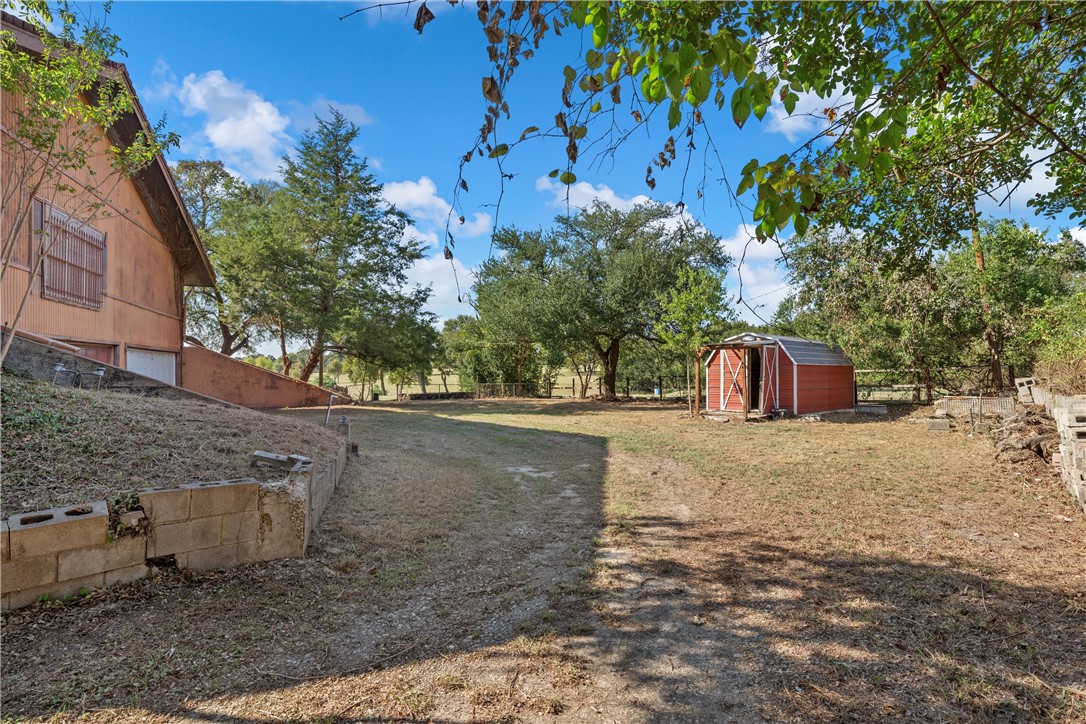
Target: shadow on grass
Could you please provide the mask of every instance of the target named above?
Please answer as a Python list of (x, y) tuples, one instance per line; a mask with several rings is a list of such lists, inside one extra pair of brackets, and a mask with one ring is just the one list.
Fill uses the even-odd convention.
[[(639, 535), (651, 535), (651, 546), (629, 560), (608, 562), (616, 593), (608, 622), (617, 635), (596, 653), (619, 650), (618, 668), (664, 696), (665, 703), (647, 718), (661, 722), (710, 717), (717, 711), (726, 720), (737, 704), (728, 687), (745, 687), (756, 697), (761, 715), (771, 720), (832, 721), (917, 719), (928, 721), (1082, 721), (1086, 716), (1086, 604), (1083, 595), (1043, 584), (1019, 585), (978, 573), (966, 562), (949, 558), (934, 563), (807, 550), (800, 541), (765, 540), (757, 534), (715, 530), (671, 519), (646, 517), (631, 521)], [(669, 670), (657, 667), (646, 677), (647, 654), (673, 662)]]
[[(934, 562), (813, 550), (796, 541), (659, 517), (628, 518), (614, 548), (597, 553), (608, 445), (606, 438), (444, 418), (448, 403), (426, 402), (391, 409), (354, 409), (354, 435), (368, 457), (351, 465), (305, 560), (277, 562), (196, 577), (148, 582), (68, 607), (40, 607), (7, 617), (4, 628), (4, 714), (34, 716), (114, 707), (190, 721), (277, 722), (254, 707), (239, 715), (208, 711), (218, 697), (266, 694), (286, 698), (305, 685), (332, 687), (353, 674), (413, 664), (494, 649), (541, 630), (541, 621), (576, 639), (569, 651), (600, 663), (638, 693), (637, 718), (661, 722), (692, 720), (1069, 720), (1086, 716), (1083, 696), (1086, 638), (1083, 599), (1040, 582), (1020, 586), (979, 572), (967, 561), (949, 558)], [(384, 721), (441, 716), (389, 708), (379, 715), (320, 708), (323, 721)], [(586, 403), (511, 406), (505, 401), (481, 404), (496, 414), (576, 414)], [(600, 588), (588, 591), (585, 568), (600, 569)], [(296, 719), (318, 719), (303, 706)], [(500, 652), (516, 666), (514, 650)], [(575, 685), (561, 696), (580, 696)]]

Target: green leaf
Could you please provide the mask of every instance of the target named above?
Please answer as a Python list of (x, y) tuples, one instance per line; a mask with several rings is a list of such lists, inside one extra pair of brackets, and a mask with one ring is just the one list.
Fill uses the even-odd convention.
[(690, 73), (697, 59), (697, 52), (693, 45), (689, 43), (683, 43), (680, 47), (678, 54), (678, 68), (681, 74), (686, 75)]
[(772, 211), (772, 215), (777, 228), (778, 229), (783, 229), (787, 224), (792, 215), (788, 205), (784, 201), (783, 199), (779, 199)]
[(577, 181), (576, 175), (571, 172), (567, 171), (562, 173), (559, 178), (560, 182), (566, 185), (571, 185)]
[(503, 156), (507, 154), (509, 149), (508, 144), (502, 143), (495, 147), (489, 154), (489, 158), (498, 158)]
[(525, 129), (520, 137), (520, 140), (524, 140), (529, 134), (536, 133), (540, 130), (538, 127), (533, 125)]
[(737, 196), (741, 196), (748, 191), (754, 186), (754, 180), (753, 176), (749, 174), (744, 174), (737, 188), (736, 193)]
[(709, 73), (703, 68), (695, 68), (691, 78), (690, 90), (694, 98), (694, 105), (697, 106), (707, 100), (711, 87), (711, 81)]
[(876, 154), (872, 160), (872, 165), (876, 180), (881, 180), (891, 168), (893, 164), (890, 154), (885, 152), (881, 152)]
[(669, 130), (673, 129), (678, 126), (682, 119), (682, 115), (680, 105), (677, 101), (672, 101), (669, 109), (668, 116)]
[(601, 104), (598, 100), (597, 102), (593, 103), (590, 109), (590, 113), (598, 113), (601, 108)]
[(563, 72), (566, 81), (572, 83), (576, 79), (577, 75), (576, 71), (572, 67), (568, 65), (564, 67)]
[(601, 48), (606, 44), (609, 34), (609, 21), (606, 12), (600, 12), (593, 25), (593, 42), (596, 48)]
[(589, 49), (586, 54), (585, 58), (589, 69), (594, 70), (600, 67), (603, 62), (603, 55), (599, 52), (597, 50)]
[(750, 159), (740, 172), (745, 175), (751, 174), (760, 164), (757, 159)]
[(793, 218), (793, 225), (797, 234), (801, 236), (805, 234), (809, 226), (809, 218), (804, 214), (798, 211)]
[(799, 98), (797, 94), (793, 92), (789, 92), (785, 97), (783, 101), (784, 106), (788, 114), (791, 115), (794, 111)]
[(558, 177), (560, 172), (559, 169), (553, 169), (552, 171), (548, 173), (548, 177), (553, 179)]
[(753, 212), (753, 217), (756, 221), (766, 216), (768, 203), (766, 199), (762, 198), (757, 203)]
[(734, 121), (738, 127), (742, 128), (750, 114), (751, 110), (750, 99), (750, 87), (743, 86), (736, 89), (733, 95), (731, 105), (733, 117)]

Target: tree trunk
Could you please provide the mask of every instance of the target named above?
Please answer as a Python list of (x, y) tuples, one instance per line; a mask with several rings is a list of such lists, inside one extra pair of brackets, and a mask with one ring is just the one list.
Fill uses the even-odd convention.
[(1002, 372), (1000, 344), (994, 331), (990, 326), (986, 328), (984, 335), (988, 348), (990, 359), (991, 385), (997, 391), (1002, 390), (1004, 386)]
[(690, 381), (690, 363), (688, 358), (686, 361), (686, 388), (688, 403), (688, 410), (689, 414), (693, 415), (693, 404), (690, 392), (691, 388)]
[(990, 322), (990, 307), (986, 298), (986, 289), (983, 279), (983, 274), (985, 270), (985, 261), (977, 217), (975, 200), (971, 207), (972, 244), (974, 252), (976, 269), (981, 276), (979, 284), (979, 292), (982, 305), (983, 319), (986, 326), (984, 336), (988, 349), (990, 360), (991, 384), (996, 391), (1003, 389), (1003, 382), (999, 346)]
[(448, 373), (443, 370), (441, 373), (441, 379), (445, 394), (449, 393), (449, 390), (447, 382), (447, 375)]
[(286, 346), (286, 337), (284, 329), (280, 321), (279, 328), (279, 336), (284, 375), (289, 377), (291, 372), (292, 363), (289, 357)]
[(601, 380), (603, 386), (602, 397), (607, 400), (615, 400), (617, 396), (617, 368), (620, 351), (620, 339), (611, 339), (608, 347), (605, 351), (597, 341), (593, 339), (593, 345), (603, 365), (603, 373)]
[(427, 391), (426, 386), (427, 376), (422, 372), (418, 372), (417, 374), (421, 391), (425, 395)]
[(307, 382), (318, 366), (323, 356), (323, 330), (318, 330), (315, 341), (305, 362), (300, 372), (299, 376), (299, 380)]

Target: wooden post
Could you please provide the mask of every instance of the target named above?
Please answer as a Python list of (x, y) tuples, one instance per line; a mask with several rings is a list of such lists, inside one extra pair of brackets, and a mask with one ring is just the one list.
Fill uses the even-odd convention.
[(699, 349), (696, 354), (695, 375), (695, 388), (694, 411), (694, 415), (696, 416), (700, 414), (700, 402), (702, 389), (701, 382), (701, 364), (703, 349)]
[(749, 412), (750, 378), (750, 348), (744, 348), (742, 359), (744, 374), (744, 394), (741, 399), (743, 408), (744, 417), (744, 421), (748, 420)]

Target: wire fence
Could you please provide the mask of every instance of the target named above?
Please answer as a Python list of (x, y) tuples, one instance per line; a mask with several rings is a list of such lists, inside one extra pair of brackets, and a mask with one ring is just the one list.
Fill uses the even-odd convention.
[[(992, 382), (992, 372), (990, 366), (976, 367), (915, 368), (891, 369), (859, 369), (855, 371), (857, 400), (861, 401), (884, 402), (905, 402), (930, 404), (935, 397), (968, 395), (975, 396), (997, 392)], [(1012, 379), (1013, 369), (1004, 368), (1004, 380)]]

